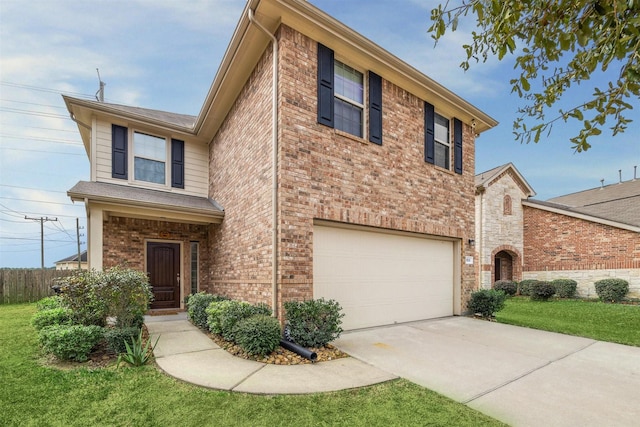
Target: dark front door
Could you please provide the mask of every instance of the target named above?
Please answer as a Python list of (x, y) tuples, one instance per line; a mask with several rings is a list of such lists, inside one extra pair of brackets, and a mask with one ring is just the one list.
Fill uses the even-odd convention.
[(176, 308), (180, 308), (180, 245), (176, 243), (147, 242), (147, 271), (153, 291), (154, 299), (151, 305), (151, 309)]

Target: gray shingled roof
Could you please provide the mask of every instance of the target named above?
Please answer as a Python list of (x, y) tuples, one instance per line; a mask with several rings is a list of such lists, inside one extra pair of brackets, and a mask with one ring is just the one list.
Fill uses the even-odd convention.
[(71, 99), (77, 99), (87, 104), (93, 105), (99, 109), (106, 109), (116, 110), (126, 115), (134, 115), (149, 119), (163, 122), (168, 124), (182, 127), (188, 129), (193, 129), (197, 117), (190, 115), (180, 114), (157, 110), (102, 102), (77, 98), (67, 97)]
[(518, 170), (512, 162), (505, 164), (480, 173), (475, 175), (475, 186), (478, 187), (482, 186), (485, 187), (490, 184), (492, 180), (501, 174), (508, 169), (512, 169), (515, 174), (520, 180), (522, 184), (526, 189), (529, 193), (526, 197), (531, 197), (535, 195), (535, 191), (533, 189), (522, 175)]
[(547, 202), (567, 210), (613, 221), (640, 227), (640, 180), (635, 180), (627, 181), (548, 199)]
[[(75, 254), (70, 256), (55, 262), (55, 263), (70, 262), (74, 261), (77, 262), (78, 260), (78, 254)], [(80, 257), (80, 261), (83, 262), (87, 262), (87, 252), (86, 250), (81, 252)]]
[(162, 191), (100, 182), (80, 181), (66, 193), (74, 200), (87, 198), (91, 200), (96, 200), (136, 206), (145, 206), (176, 211), (208, 215), (219, 218), (224, 217), (224, 209), (214, 200), (206, 198)]

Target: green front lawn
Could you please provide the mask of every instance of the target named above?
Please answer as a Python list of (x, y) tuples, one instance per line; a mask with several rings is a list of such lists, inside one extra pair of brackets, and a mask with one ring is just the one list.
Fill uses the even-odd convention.
[(504, 309), (495, 314), (498, 322), (573, 335), (599, 340), (636, 346), (640, 346), (640, 305), (607, 304), (600, 302), (577, 300), (552, 300), (545, 302), (532, 301), (528, 298), (522, 297), (507, 298)]
[(208, 425), (231, 426), (292, 426), (303, 425), (326, 426), (340, 425), (357, 426), (387, 425), (392, 426), (495, 426), (502, 424), (466, 406), (404, 380), (398, 380), (375, 386), (342, 392), (295, 396), (259, 396), (210, 390), (179, 382), (161, 373), (153, 366), (138, 368), (125, 367), (90, 370), (84, 368), (66, 371), (45, 367), (40, 364), (36, 332), (28, 323), (36, 308), (33, 304), (23, 305), (0, 305), (0, 426), (166, 426), (173, 425), (196, 426)]

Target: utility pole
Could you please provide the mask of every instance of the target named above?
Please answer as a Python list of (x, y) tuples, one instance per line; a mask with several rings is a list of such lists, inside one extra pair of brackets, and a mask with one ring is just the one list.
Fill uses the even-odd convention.
[(81, 260), (81, 244), (80, 237), (83, 236), (79, 233), (81, 228), (79, 224), (79, 218), (76, 218), (77, 239), (78, 262), (78, 269), (79, 271), (82, 267)]
[(58, 219), (56, 218), (43, 217), (37, 218), (33, 218), (25, 216), (25, 220), (29, 220), (38, 221), (40, 222), (41, 234), (41, 268), (44, 272), (44, 228), (43, 226), (44, 222), (53, 221), (58, 221)]

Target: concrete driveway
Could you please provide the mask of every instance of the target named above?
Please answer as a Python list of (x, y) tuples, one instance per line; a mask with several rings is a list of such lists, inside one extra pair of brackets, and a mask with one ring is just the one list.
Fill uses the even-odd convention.
[(518, 327), (462, 317), (446, 318), (343, 333), (336, 346), (357, 358), (386, 371), (438, 392), (513, 426), (640, 426), (640, 348)]

